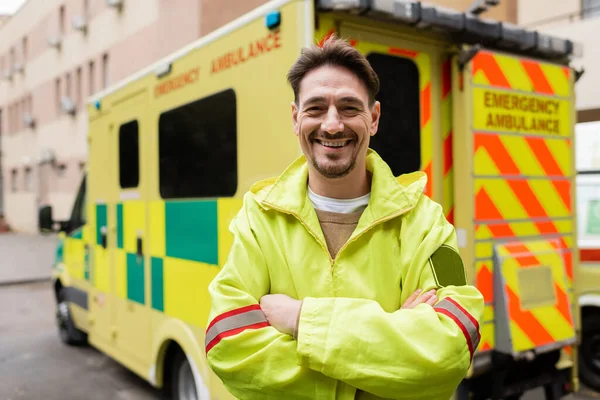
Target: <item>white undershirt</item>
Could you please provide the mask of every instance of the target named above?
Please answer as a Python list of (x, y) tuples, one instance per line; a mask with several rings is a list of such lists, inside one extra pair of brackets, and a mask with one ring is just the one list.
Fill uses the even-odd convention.
[(370, 193), (360, 197), (352, 199), (337, 199), (320, 196), (312, 191), (309, 186), (308, 191), (308, 195), (313, 205), (313, 207), (319, 210), (340, 213), (350, 213), (362, 211), (367, 207), (370, 197)]

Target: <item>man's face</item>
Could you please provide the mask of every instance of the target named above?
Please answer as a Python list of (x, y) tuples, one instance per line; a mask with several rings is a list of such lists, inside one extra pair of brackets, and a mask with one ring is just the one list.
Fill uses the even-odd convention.
[(367, 88), (357, 76), (345, 68), (333, 66), (323, 66), (308, 73), (301, 82), (298, 98), (298, 104), (292, 102), (292, 113), (295, 133), (299, 138), (303, 152), (314, 168), (326, 178), (341, 178), (350, 173), (358, 163), (363, 164), (370, 141), (370, 137), (376, 133), (379, 121), (380, 107), (378, 101), (370, 108)]

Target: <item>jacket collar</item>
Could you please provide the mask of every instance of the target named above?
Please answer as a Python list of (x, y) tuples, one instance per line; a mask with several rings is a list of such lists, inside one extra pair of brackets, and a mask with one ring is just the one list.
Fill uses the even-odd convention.
[[(402, 175), (396, 178), (389, 167), (379, 155), (373, 149), (368, 149), (366, 161), (367, 170), (371, 172), (372, 176), (370, 201), (362, 216), (357, 229), (367, 227), (377, 222), (407, 211), (414, 207), (422, 194), (427, 182), (427, 175), (420, 171)], [(295, 160), (278, 178), (272, 178), (258, 182), (252, 186), (250, 190), (259, 204), (265, 209), (270, 208), (295, 215), (306, 223), (319, 223), (307, 193), (308, 169), (306, 158), (302, 155)]]

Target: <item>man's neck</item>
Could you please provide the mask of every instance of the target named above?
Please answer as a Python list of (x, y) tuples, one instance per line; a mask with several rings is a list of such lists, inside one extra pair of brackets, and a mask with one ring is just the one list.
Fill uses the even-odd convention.
[(370, 193), (371, 183), (370, 175), (365, 168), (356, 168), (343, 178), (333, 179), (326, 178), (311, 168), (309, 170), (309, 188), (316, 194), (324, 197), (336, 199), (354, 199)]

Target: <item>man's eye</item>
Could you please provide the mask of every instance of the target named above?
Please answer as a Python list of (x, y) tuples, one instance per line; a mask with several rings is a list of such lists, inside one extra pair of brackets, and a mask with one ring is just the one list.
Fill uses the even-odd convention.
[(321, 109), (321, 108), (317, 106), (312, 106), (314, 107), (310, 107), (305, 111), (313, 112), (320, 111)]

